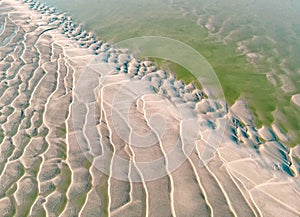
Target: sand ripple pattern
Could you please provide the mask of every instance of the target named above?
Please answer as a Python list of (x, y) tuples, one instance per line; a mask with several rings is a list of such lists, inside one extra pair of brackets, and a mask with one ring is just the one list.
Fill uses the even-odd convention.
[[(284, 145), (284, 135), (280, 135), (280, 130), (264, 128), (257, 130), (253, 123), (252, 117), (244, 102), (239, 101), (229, 109), (225, 102), (207, 100), (203, 92), (192, 85), (186, 85), (165, 72), (158, 69), (150, 62), (138, 60), (127, 51), (114, 49), (111, 45), (97, 39), (94, 35), (83, 30), (81, 26), (73, 23), (72, 19), (39, 2), (2, 0), (0, 4), (0, 202), (1, 216), (180, 216), (299, 216), (300, 189), (298, 172), (299, 166), (292, 156), (299, 156), (299, 149), (291, 150)], [(197, 121), (197, 135), (190, 151), (186, 152), (183, 136), (180, 130), (180, 115), (179, 104)], [(94, 58), (98, 64), (113, 63), (118, 65), (101, 85), (93, 83), (93, 77), (87, 77), (86, 84), (77, 82), (87, 73), (87, 66), (92, 67), (91, 62)], [(129, 84), (145, 79), (150, 86), (145, 86), (143, 94), (130, 107), (126, 101), (134, 92)], [(178, 143), (176, 154), (185, 159), (176, 169), (170, 171), (169, 164), (174, 156), (167, 153)], [(91, 89), (97, 90), (94, 95), (81, 95), (75, 92), (79, 85), (89, 85)], [(162, 159), (153, 171), (141, 168), (141, 162)], [(128, 120), (114, 119), (125, 105), (129, 108)], [(218, 130), (223, 119), (229, 122), (222, 139)], [(130, 137), (126, 138), (120, 134), (120, 129), (128, 130)], [(165, 175), (150, 180), (148, 176), (161, 172)], [(157, 125), (164, 125), (167, 133), (157, 131)], [(122, 86), (124, 97), (115, 97)], [(124, 164), (118, 165), (117, 157), (125, 159)], [(221, 140), (220, 147), (211, 145)], [(134, 144), (130, 139), (132, 135), (136, 137)], [(118, 110), (113, 110), (113, 105), (118, 105)], [(125, 180), (115, 175), (121, 173)], [(207, 158), (206, 151), (213, 154)], [(186, 133), (194, 131), (188, 128)]]

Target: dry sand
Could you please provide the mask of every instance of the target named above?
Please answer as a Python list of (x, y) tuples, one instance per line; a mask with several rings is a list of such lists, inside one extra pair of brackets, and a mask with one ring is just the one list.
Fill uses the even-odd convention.
[(300, 107), (300, 94), (295, 94), (297, 95), (293, 95), (291, 99), (293, 103)]
[[(284, 144), (287, 137), (278, 127), (255, 129), (253, 118), (244, 101), (238, 101), (228, 111), (226, 103), (202, 98), (202, 91), (175, 80), (173, 76), (157, 69), (148, 61), (139, 61), (126, 51), (114, 49), (111, 45), (98, 40), (93, 34), (85, 32), (80, 25), (74, 24), (71, 18), (61, 14), (54, 13), (54, 9), (33, 1), (1, 0), (0, 5), (0, 25), (4, 26), (0, 34), (0, 65), (2, 73), (0, 79), (0, 205), (2, 216), (37, 216), (42, 215), (55, 216), (237, 216), (300, 216), (300, 190), (299, 177), (299, 149), (288, 149)], [(112, 73), (104, 76), (108, 70)]]

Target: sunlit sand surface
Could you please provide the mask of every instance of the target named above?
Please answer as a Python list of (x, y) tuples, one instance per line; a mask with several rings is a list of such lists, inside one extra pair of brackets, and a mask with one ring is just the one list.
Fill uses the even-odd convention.
[(294, 103), (298, 106), (300, 107), (300, 94), (295, 94), (297, 95), (293, 95), (292, 98), (293, 103)]
[[(223, 100), (209, 100), (201, 90), (176, 80), (174, 76), (156, 68), (151, 62), (137, 60), (130, 52), (113, 48), (113, 46), (98, 39), (91, 33), (86, 32), (69, 17), (56, 13), (54, 8), (30, 1), (1, 0), (0, 5), (0, 153), (0, 204), (1, 216), (184, 216), (300, 216), (299, 147), (292, 148), (286, 147), (287, 135), (277, 126), (257, 128), (252, 115), (244, 101), (238, 100), (230, 108)], [(96, 68), (112, 62), (118, 66), (102, 83), (97, 82), (103, 69)], [(147, 85), (139, 86), (144, 94), (134, 98), (135, 82), (146, 81)], [(121, 117), (121, 112), (128, 107), (128, 120)], [(213, 17), (205, 27), (215, 32), (209, 24), (214, 22)], [(292, 98), (295, 104), (300, 103), (297, 95)], [(162, 125), (167, 132), (160, 132)], [(136, 99), (129, 104), (130, 97)], [(256, 58), (253, 53), (249, 58)]]

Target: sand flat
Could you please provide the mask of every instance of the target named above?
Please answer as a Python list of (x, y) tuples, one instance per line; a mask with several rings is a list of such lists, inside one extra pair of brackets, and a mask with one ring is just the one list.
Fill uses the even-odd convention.
[[(139, 61), (127, 51), (114, 49), (112, 45), (100, 41), (92, 34), (83, 34), (79, 26), (63, 14), (53, 14), (51, 10), (35, 1), (1, 0), (0, 22), (4, 26), (0, 36), (0, 66), (4, 73), (0, 79), (1, 88), (0, 105), (1, 117), (0, 138), (0, 207), (5, 210), (4, 216), (10, 216), (12, 212), (35, 216), (40, 213), (50, 216), (84, 216), (88, 215), (107, 216), (252, 216), (299, 216), (299, 177), (288, 147), (284, 146), (285, 138), (276, 127), (257, 129), (253, 123), (253, 117), (244, 101), (239, 101), (227, 111), (217, 101), (202, 99), (193, 85), (187, 85), (175, 80), (174, 76), (156, 68), (150, 61)], [(207, 26), (212, 32), (215, 24), (213, 17), (207, 21)], [(224, 121), (228, 122), (226, 129), (222, 129)], [(289, 180), (287, 188), (285, 180)], [(277, 191), (279, 185), (282, 189)]]

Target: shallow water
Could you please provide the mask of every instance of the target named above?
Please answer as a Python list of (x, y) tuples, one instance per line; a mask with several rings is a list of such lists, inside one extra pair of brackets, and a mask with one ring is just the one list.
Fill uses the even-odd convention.
[[(211, 64), (219, 77), (228, 102), (232, 105), (238, 97), (246, 99), (256, 118), (257, 125), (270, 125), (274, 122), (280, 126), (291, 138), (290, 145), (300, 144), (300, 136), (298, 132), (300, 128), (300, 108), (290, 101), (293, 95), (300, 93), (300, 62), (298, 58), (300, 54), (300, 1), (265, 0), (261, 1), (249, 0), (237, 1), (229, 0), (223, 1), (219, 0), (211, 1), (206, 0), (172, 1), (144, 0), (136, 2), (132, 0), (122, 1), (105, 1), (101, 0), (75, 1), (66, 0), (56, 1), (45, 0), (50, 4), (71, 15), (77, 22), (84, 23), (85, 28), (96, 33), (100, 39), (116, 42), (138, 36), (153, 35), (173, 38), (188, 44), (200, 52)], [(180, 78), (185, 77), (181, 72)], [(174, 70), (183, 70), (173, 67)]]

